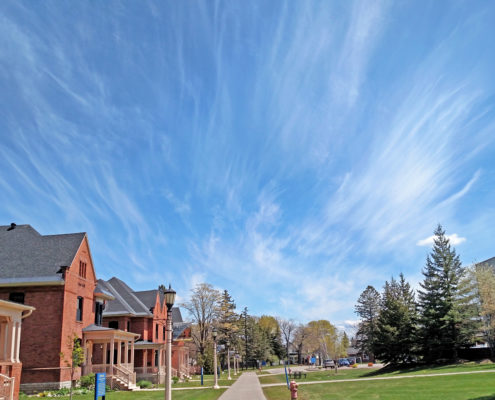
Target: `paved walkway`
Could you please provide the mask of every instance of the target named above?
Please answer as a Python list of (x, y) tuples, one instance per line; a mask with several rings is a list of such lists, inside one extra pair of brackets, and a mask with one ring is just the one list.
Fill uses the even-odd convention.
[(258, 378), (255, 372), (244, 372), (231, 387), (220, 396), (219, 400), (266, 400), (264, 395)]

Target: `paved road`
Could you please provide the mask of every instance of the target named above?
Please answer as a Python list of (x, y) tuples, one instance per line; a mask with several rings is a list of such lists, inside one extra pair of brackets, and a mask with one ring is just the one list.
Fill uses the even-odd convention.
[(244, 372), (230, 388), (220, 396), (219, 400), (266, 400), (264, 395), (258, 378), (255, 372)]

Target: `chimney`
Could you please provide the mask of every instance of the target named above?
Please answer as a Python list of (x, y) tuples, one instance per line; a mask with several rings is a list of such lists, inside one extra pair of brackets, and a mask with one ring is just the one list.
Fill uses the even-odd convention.
[(11, 223), (9, 229), (8, 227), (7, 231), (11, 231), (11, 230), (15, 229), (16, 225), (16, 223)]

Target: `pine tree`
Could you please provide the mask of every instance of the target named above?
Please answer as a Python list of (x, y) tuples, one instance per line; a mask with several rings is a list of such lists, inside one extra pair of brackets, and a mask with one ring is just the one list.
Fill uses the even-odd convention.
[(228, 291), (224, 290), (222, 294), (219, 302), (218, 321), (219, 339), (219, 343), (225, 344), (227, 341), (234, 342), (236, 334), (238, 330), (238, 323), (237, 325), (238, 317), (236, 313), (235, 314), (236, 305), (233, 300)]
[(376, 342), (377, 326), (380, 309), (380, 295), (373, 286), (368, 286), (359, 297), (358, 303), (355, 307), (355, 311), (361, 319), (358, 329), (357, 336), (357, 341), (361, 351), (366, 352), (369, 354), (371, 360), (374, 361), (374, 347)]
[(382, 301), (380, 314), (378, 319), (376, 341), (374, 346), (375, 356), (387, 363), (396, 364), (410, 362), (413, 358), (415, 351), (417, 314), (414, 294), (409, 285), (401, 274), (398, 283), (393, 277), (390, 282), (386, 282), (382, 296)]
[(456, 359), (458, 349), (469, 342), (468, 338), (473, 336), (472, 327), (469, 320), (468, 308), (463, 305), (464, 301), (460, 285), (460, 280), (464, 274), (459, 257), (451, 246), (443, 228), (439, 225), (435, 231), (435, 235), (433, 249), (427, 257), (425, 267), (423, 271), (424, 280), (420, 285), (422, 289), (419, 293), (419, 303), (421, 314), (420, 320), (421, 330), (420, 338), (421, 353), (426, 361), (433, 361), (439, 359)]

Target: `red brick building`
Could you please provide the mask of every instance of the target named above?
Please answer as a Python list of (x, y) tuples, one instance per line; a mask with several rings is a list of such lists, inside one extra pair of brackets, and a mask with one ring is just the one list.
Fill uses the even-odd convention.
[[(29, 225), (0, 226), (0, 299), (13, 301), (37, 308), (23, 324), (23, 334), (20, 341), (20, 359), (22, 366), (21, 390), (29, 392), (70, 386), (70, 371), (59, 353), (71, 354), (69, 346), (73, 334), (82, 339), (87, 359), (85, 365), (86, 371), (93, 372), (106, 371), (110, 384), (127, 388), (133, 384), (132, 365), (122, 365), (128, 354), (122, 356), (121, 347), (131, 347), (138, 335), (115, 329), (101, 328), (102, 314), (105, 302), (113, 297), (97, 286), (96, 278), (87, 235), (83, 233), (52, 235), (41, 235)], [(114, 351), (116, 357), (107, 357), (105, 365), (93, 368), (92, 355), (105, 346)], [(75, 379), (79, 379), (81, 371), (77, 370)]]
[[(135, 333), (140, 335), (140, 339), (134, 343), (134, 369), (137, 380), (144, 379), (154, 382), (163, 382), (165, 375), (165, 361), (167, 310), (163, 294), (160, 290), (135, 291), (118, 278), (114, 277), (107, 281), (98, 280), (98, 284), (114, 297), (114, 300), (108, 302), (103, 314), (103, 325), (106, 327), (119, 329)], [(173, 376), (189, 376), (189, 366), (188, 349), (183, 346), (182, 339), (176, 342), (180, 335), (185, 336), (190, 324), (183, 322), (178, 308), (174, 307), (172, 311), (174, 329), (172, 357)], [(176, 323), (176, 319), (180, 319), (179, 327)]]

